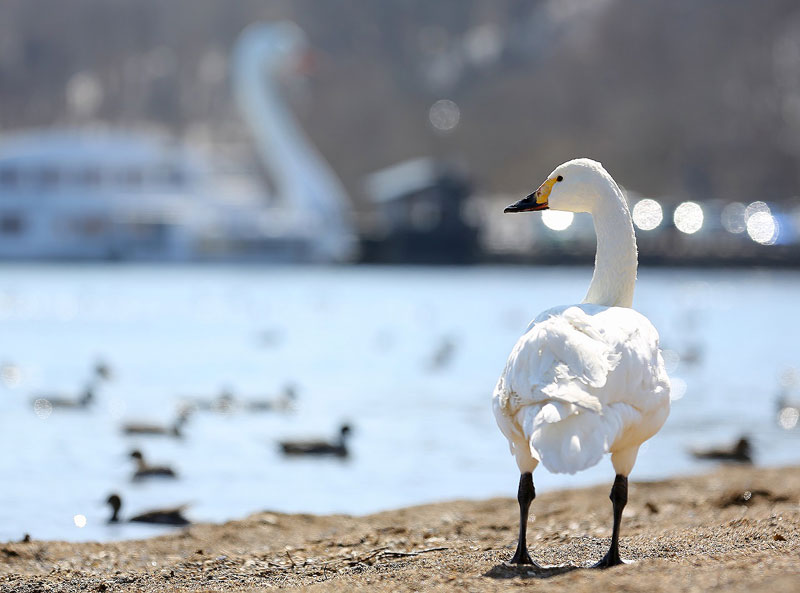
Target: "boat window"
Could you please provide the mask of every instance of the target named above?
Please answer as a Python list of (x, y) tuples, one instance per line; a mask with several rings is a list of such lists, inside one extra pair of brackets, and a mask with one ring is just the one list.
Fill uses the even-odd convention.
[(104, 234), (108, 228), (107, 221), (101, 217), (88, 217), (78, 225), (81, 233), (88, 236), (94, 236)]
[(37, 172), (35, 178), (37, 183), (41, 185), (51, 186), (55, 185), (59, 182), (60, 174), (59, 170), (54, 167), (44, 167)]
[(142, 185), (143, 179), (143, 174), (142, 170), (137, 168), (132, 167), (124, 170), (124, 184), (130, 186), (134, 187), (138, 187)]
[(18, 184), (19, 178), (19, 171), (15, 168), (9, 167), (0, 168), (0, 186), (7, 187), (14, 187)]
[(109, 223), (103, 216), (97, 216), (87, 215), (82, 217), (69, 219), (65, 221), (58, 221), (57, 226), (63, 233), (65, 229), (69, 234), (88, 237), (102, 235), (106, 234), (109, 230)]
[(163, 164), (158, 167), (156, 171), (156, 178), (159, 183), (163, 183), (165, 185), (177, 187), (183, 186), (186, 182), (186, 177), (184, 171), (182, 171), (180, 167), (174, 164)]
[(17, 235), (21, 233), (24, 227), (23, 220), (18, 214), (4, 214), (0, 216), (0, 234), (9, 235)]
[(137, 187), (141, 185), (143, 180), (143, 172), (138, 168), (134, 166), (129, 166), (129, 167), (118, 169), (113, 173), (113, 177), (116, 183), (122, 186), (131, 187)]
[(126, 230), (127, 230), (140, 241), (151, 243), (155, 243), (164, 242), (168, 237), (170, 228), (168, 224), (161, 222), (140, 222), (132, 221)]
[(90, 167), (81, 171), (79, 175), (79, 179), (82, 184), (89, 186), (96, 186), (101, 184), (102, 178), (101, 172), (98, 168)]

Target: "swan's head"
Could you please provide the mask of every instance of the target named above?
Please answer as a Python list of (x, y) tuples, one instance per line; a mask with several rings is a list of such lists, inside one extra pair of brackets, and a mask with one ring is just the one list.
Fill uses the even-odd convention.
[(519, 201), (505, 208), (504, 212), (516, 212), (539, 211), (549, 209), (576, 212), (593, 212), (598, 201), (603, 199), (608, 193), (601, 190), (610, 186), (615, 188), (615, 183), (599, 162), (584, 158), (569, 161), (557, 167), (539, 187), (536, 191)]
[(249, 25), (241, 34), (237, 43), (237, 50), (240, 61), (246, 57), (261, 61), (270, 70), (277, 71), (297, 69), (298, 64), (309, 52), (309, 43), (305, 34), (294, 22), (284, 21), (285, 22), (257, 23)]

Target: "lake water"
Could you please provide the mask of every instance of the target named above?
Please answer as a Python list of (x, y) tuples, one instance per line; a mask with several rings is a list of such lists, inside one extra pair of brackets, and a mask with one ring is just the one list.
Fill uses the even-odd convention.
[[(76, 540), (102, 540), (142, 537), (165, 529), (136, 525), (106, 526), (108, 493), (119, 492), (124, 498), (123, 516), (158, 506), (191, 503), (186, 514), (195, 521), (223, 521), (261, 510), (363, 513), (432, 501), (516, 494), (518, 471), (491, 414), (490, 395), (510, 349), (531, 318), (548, 306), (581, 300), (592, 273), (589, 268), (180, 267), (8, 265), (0, 267), (0, 364), (4, 364), (0, 394), (0, 541), (23, 537)], [(651, 479), (708, 469), (687, 455), (687, 447), (730, 442), (746, 432), (754, 439), (758, 464), (797, 463), (800, 459), (800, 429), (782, 431), (774, 420), (780, 373), (800, 363), (799, 273), (783, 271), (640, 270), (635, 304), (660, 330), (679, 397), (663, 430), (643, 447), (632, 479)], [(171, 423), (181, 395), (215, 396), (224, 386), (245, 399), (277, 394), (288, 383), (296, 385), (299, 400), (294, 414), (197, 412), (187, 422), (184, 439), (123, 437), (119, 426), (129, 419)], [(284, 438), (333, 435), (343, 420), (353, 424), (350, 460), (282, 458), (275, 443)], [(99, 357), (111, 365), (115, 377), (98, 389), (95, 405), (84, 411), (35, 411), (31, 400), (44, 391), (78, 394)], [(538, 491), (613, 481), (613, 470), (608, 461), (576, 476), (551, 475), (542, 467), (534, 475)], [(140, 448), (153, 463), (170, 463), (181, 475), (177, 481), (131, 483), (130, 449)], [(75, 515), (85, 516), (85, 526), (76, 526)]]

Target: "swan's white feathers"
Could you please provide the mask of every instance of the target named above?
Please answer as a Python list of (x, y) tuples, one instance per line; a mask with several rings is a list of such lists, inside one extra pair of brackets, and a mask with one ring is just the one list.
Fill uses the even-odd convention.
[(494, 411), (500, 428), (507, 438), (518, 461), (532, 458), (543, 463), (550, 471), (573, 473), (597, 464), (605, 453), (640, 444), (658, 430), (666, 417), (669, 399), (669, 383), (659, 351), (657, 331), (646, 318), (632, 309), (583, 304), (550, 309), (539, 316), (515, 345), (494, 392)]
[(550, 209), (591, 213), (597, 236), (597, 250), (592, 281), (583, 304), (553, 308), (539, 315), (514, 347), (493, 394), (493, 407), (498, 424), (508, 440), (521, 472), (532, 472), (541, 461), (550, 471), (573, 473), (596, 464), (605, 453), (610, 453), (615, 472), (626, 477), (634, 465), (639, 446), (659, 430), (669, 413), (669, 382), (659, 350), (657, 332), (646, 318), (632, 309), (637, 269), (637, 251), (632, 219), (621, 189), (599, 163), (588, 159), (575, 159), (557, 167), (542, 186), (548, 189), (542, 196)]

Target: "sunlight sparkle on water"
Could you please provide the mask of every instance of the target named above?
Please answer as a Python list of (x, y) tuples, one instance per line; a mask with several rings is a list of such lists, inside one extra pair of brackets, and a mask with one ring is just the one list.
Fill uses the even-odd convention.
[(663, 219), (663, 213), (661, 205), (655, 200), (647, 198), (637, 202), (633, 209), (632, 215), (635, 225), (642, 230), (652, 230), (658, 227), (661, 223)]
[(549, 228), (556, 231), (562, 231), (568, 228), (572, 224), (574, 217), (573, 212), (550, 210), (546, 210), (542, 212), (542, 222)]
[(51, 415), (52, 411), (52, 405), (49, 400), (43, 398), (39, 398), (34, 401), (33, 409), (36, 415), (41, 419), (45, 419)]
[(87, 523), (87, 520), (85, 516), (81, 514), (77, 514), (73, 516), (73, 521), (76, 527), (81, 528), (85, 527)]
[(688, 201), (680, 204), (676, 209), (674, 213), (674, 223), (677, 229), (682, 232), (688, 234), (693, 234), (702, 228), (704, 217), (702, 207), (694, 202)]
[(797, 408), (791, 407), (785, 407), (779, 412), (778, 422), (781, 427), (786, 430), (790, 430), (796, 427), (800, 418), (800, 412)]

